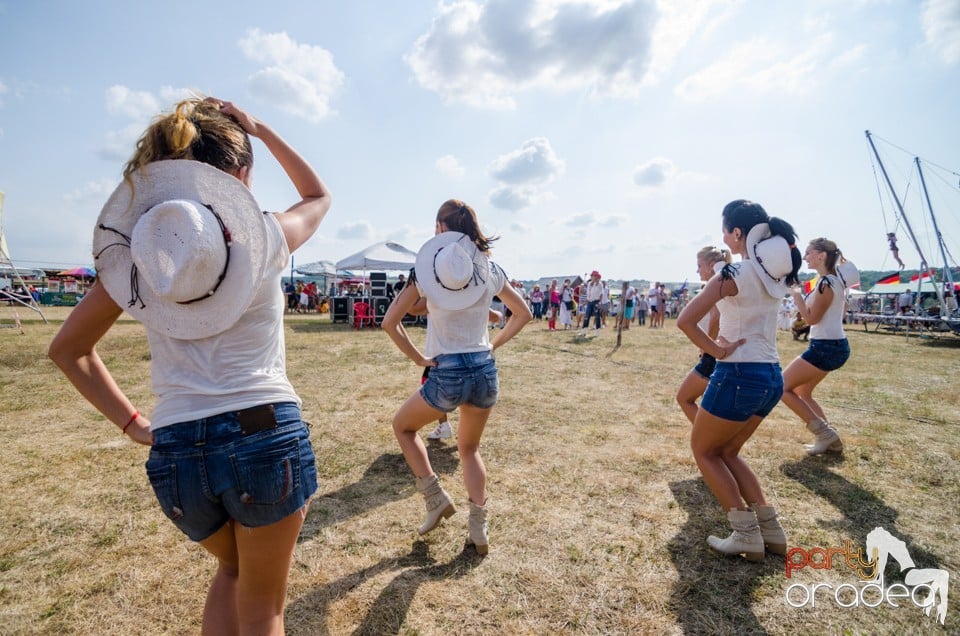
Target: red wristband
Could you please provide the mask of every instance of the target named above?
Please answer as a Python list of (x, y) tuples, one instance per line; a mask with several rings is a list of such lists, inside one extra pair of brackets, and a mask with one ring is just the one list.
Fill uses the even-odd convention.
[(126, 435), (126, 431), (129, 427), (140, 415), (139, 411), (135, 411), (134, 413), (128, 421), (122, 428), (122, 435)]

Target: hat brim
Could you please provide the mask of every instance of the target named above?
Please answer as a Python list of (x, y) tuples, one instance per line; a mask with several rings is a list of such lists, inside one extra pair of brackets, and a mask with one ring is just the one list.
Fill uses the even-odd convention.
[[(263, 214), (249, 189), (238, 179), (205, 163), (189, 160), (168, 160), (148, 164), (131, 175), (132, 186), (125, 180), (113, 192), (100, 213), (93, 236), (93, 256), (99, 279), (112, 299), (122, 308), (149, 328), (176, 339), (199, 339), (217, 335), (232, 326), (249, 306), (260, 286), (266, 265), (267, 230)], [(133, 261), (130, 249), (121, 236), (130, 237), (139, 218), (153, 206), (171, 199), (190, 199), (211, 205), (221, 217), (231, 237), (230, 260), (223, 280), (214, 294), (197, 302), (182, 304), (160, 298), (140, 280), (135, 298), (131, 280)]]
[[(423, 245), (418, 252), (415, 264), (415, 271), (418, 284), (429, 301), (438, 307), (449, 310), (459, 310), (472, 306), (481, 299), (487, 287), (485, 283), (489, 281), (489, 261), (486, 255), (478, 249), (464, 233), (448, 231), (434, 236)], [(434, 258), (443, 247), (462, 240), (466, 250), (473, 249), (474, 270), (483, 273), (483, 281), (472, 281), (466, 288), (459, 290), (451, 290), (443, 287), (437, 279), (434, 269)]]
[[(792, 259), (791, 248), (785, 239), (780, 236), (772, 236), (768, 223), (761, 223), (754, 226), (747, 234), (746, 245), (749, 258), (754, 264), (761, 282), (769, 295), (778, 299), (784, 297), (789, 289), (784, 278), (792, 271)], [(759, 247), (762, 242), (763, 248)]]

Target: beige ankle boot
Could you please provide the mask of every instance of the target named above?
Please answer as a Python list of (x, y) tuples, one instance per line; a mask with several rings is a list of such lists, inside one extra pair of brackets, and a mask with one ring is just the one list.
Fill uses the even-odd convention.
[(825, 452), (834, 453), (841, 453), (843, 450), (843, 444), (837, 431), (825, 421), (821, 419), (815, 419), (807, 423), (807, 429), (816, 436), (813, 444), (805, 445), (806, 450), (809, 455), (817, 455)]
[(758, 525), (757, 515), (753, 510), (745, 511), (732, 509), (727, 514), (728, 520), (733, 531), (725, 540), (714, 536), (708, 536), (708, 544), (714, 549), (724, 554), (735, 555), (743, 554), (748, 560), (758, 562), (763, 561), (765, 555), (763, 538)]
[(784, 530), (780, 524), (774, 507), (765, 505), (754, 504), (750, 505), (751, 509), (756, 513), (758, 524), (765, 548), (775, 554), (782, 555), (786, 555), (786, 538)]
[(418, 530), (420, 535), (428, 533), (438, 525), (442, 518), (450, 518), (456, 511), (451, 498), (442, 488), (436, 475), (416, 479), (416, 488), (424, 497), (426, 504), (426, 515), (423, 523)]
[(488, 530), (486, 501), (482, 507), (470, 501), (470, 511), (468, 521), (468, 532), (467, 545), (474, 545), (478, 554), (483, 555), (488, 554)]

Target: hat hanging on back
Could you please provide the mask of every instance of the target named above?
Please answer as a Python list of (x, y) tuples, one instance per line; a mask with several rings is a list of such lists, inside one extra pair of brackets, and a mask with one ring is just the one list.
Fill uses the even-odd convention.
[(843, 284), (846, 290), (860, 285), (860, 274), (856, 266), (850, 261), (845, 261), (836, 265), (836, 271)]
[(198, 339), (213, 336), (231, 327), (249, 306), (259, 288), (266, 264), (266, 228), (264, 216), (249, 190), (240, 180), (207, 164), (189, 160), (172, 160), (150, 163), (131, 174), (132, 186), (124, 180), (105, 203), (94, 232), (93, 253), (99, 280), (116, 303), (150, 329), (177, 339)]
[(772, 236), (768, 223), (761, 223), (756, 225), (747, 233), (746, 246), (749, 259), (753, 260), (758, 269), (759, 277), (769, 295), (776, 298), (782, 298), (787, 292), (786, 278), (793, 270), (792, 250), (788, 242), (781, 236)]
[(417, 282), (430, 302), (440, 308), (450, 310), (466, 309), (481, 299), (490, 279), (490, 264), (486, 254), (480, 251), (468, 236), (459, 232), (448, 231), (437, 235), (426, 242), (420, 249), (417, 256), (415, 267)]

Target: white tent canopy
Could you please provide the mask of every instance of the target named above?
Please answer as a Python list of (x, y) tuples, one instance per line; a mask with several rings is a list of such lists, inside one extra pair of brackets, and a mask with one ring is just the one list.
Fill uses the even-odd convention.
[(324, 260), (314, 262), (299, 266), (295, 268), (296, 272), (302, 275), (309, 276), (332, 276), (336, 274), (336, 267), (331, 261)]
[(416, 253), (397, 243), (387, 241), (374, 244), (359, 252), (344, 258), (336, 263), (336, 270), (360, 269), (367, 270), (407, 270), (413, 267), (416, 259)]

